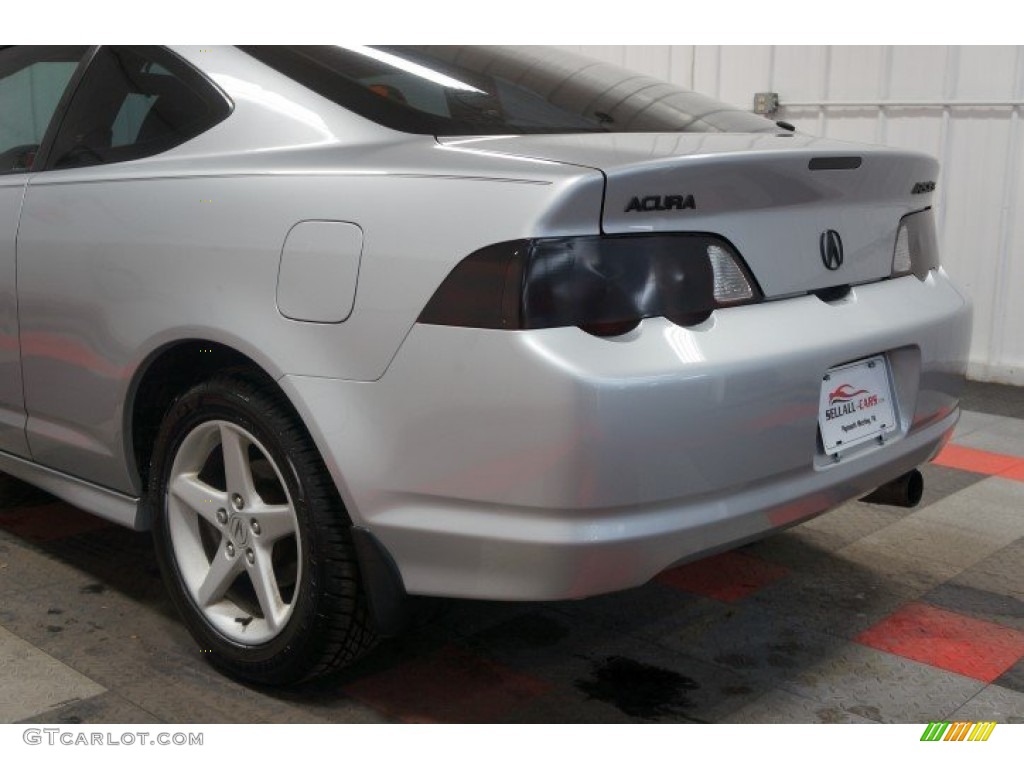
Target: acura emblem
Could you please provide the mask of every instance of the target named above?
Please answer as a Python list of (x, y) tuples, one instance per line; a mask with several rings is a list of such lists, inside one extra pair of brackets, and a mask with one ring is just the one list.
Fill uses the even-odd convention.
[(228, 527), (231, 538), (240, 546), (247, 544), (248, 532), (244, 521), (240, 516), (236, 515), (231, 518)]
[(820, 235), (820, 253), (822, 261), (825, 267), (831, 271), (837, 270), (842, 266), (844, 259), (844, 252), (841, 238), (838, 232), (834, 230), (827, 230)]

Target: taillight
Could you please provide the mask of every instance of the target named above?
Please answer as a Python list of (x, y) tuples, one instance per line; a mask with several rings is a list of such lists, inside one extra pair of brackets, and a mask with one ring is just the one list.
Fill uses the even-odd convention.
[(933, 214), (931, 208), (904, 216), (899, 225), (893, 258), (892, 277), (913, 274), (923, 280), (929, 271), (939, 266), (938, 246)]
[(588, 236), (511, 241), (482, 248), (459, 263), (440, 286), (418, 319), (421, 323), (487, 328), (524, 329), (576, 326), (598, 335), (618, 335), (631, 329), (646, 317), (664, 317), (685, 326), (702, 322), (717, 308), (760, 301), (762, 294), (740, 257), (725, 239), (709, 234), (663, 235)]

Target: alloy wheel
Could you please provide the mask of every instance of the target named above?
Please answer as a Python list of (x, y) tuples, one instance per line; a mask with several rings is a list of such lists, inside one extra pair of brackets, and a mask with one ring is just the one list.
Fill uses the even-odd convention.
[(189, 596), (206, 621), (226, 639), (246, 645), (263, 645), (279, 635), (292, 615), (302, 574), (302, 549), (295, 509), (280, 470), (264, 446), (249, 432), (230, 421), (212, 420), (201, 423), (186, 435), (175, 454), (165, 500), (172, 553)]

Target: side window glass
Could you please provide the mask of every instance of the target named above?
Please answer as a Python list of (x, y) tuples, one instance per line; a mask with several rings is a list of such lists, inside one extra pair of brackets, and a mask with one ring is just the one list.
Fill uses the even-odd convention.
[(226, 98), (202, 76), (170, 52), (155, 46), (104, 46), (97, 52), (76, 91), (58, 133), (51, 157), (50, 168), (78, 167), (136, 159), (157, 154), (185, 142), (224, 119), (230, 112), (230, 105)]
[(156, 102), (156, 96), (129, 92), (113, 123), (111, 147), (119, 147), (129, 145), (135, 142), (140, 135), (143, 123)]
[(0, 49), (0, 174), (24, 172), (30, 169), (43, 138), (67, 86), (87, 46), (19, 46)]

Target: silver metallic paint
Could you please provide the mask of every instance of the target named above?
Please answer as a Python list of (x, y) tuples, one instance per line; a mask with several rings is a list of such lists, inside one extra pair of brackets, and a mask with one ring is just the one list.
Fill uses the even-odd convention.
[[(589, 232), (595, 231), (601, 191), (599, 174), (552, 173), (556, 166), (542, 166), (549, 183), (527, 184), (443, 176), (339, 175), (259, 174), (215, 177), (182, 175), (159, 178), (72, 181), (87, 171), (58, 171), (35, 176), (30, 184), (19, 237), (22, 349), (31, 454), (39, 461), (127, 492), (135, 491), (124, 458), (122, 407), (137, 367), (153, 351), (176, 339), (197, 338), (225, 344), (252, 358), (276, 379), (287, 373), (365, 380), (379, 378), (431, 294), (459, 258), (494, 240), (514, 239), (538, 232), (581, 232), (579, 207), (592, 210)], [(357, 222), (365, 234), (356, 307), (346, 323), (298, 326), (277, 311), (275, 295), (282, 243), (293, 224), (308, 218)], [(395, 227), (395, 211), (416, 211), (415, 224)], [(359, 148), (336, 152), (335, 164), (362, 157)], [(82, 395), (67, 399), (68, 387)], [(477, 207), (484, 194), (489, 206)], [(477, 210), (468, 220), (464, 210)]]
[[(923, 281), (908, 277), (855, 288), (847, 300), (830, 304), (811, 296), (730, 309), (692, 330), (653, 318), (622, 338), (600, 339), (573, 328), (515, 332), (416, 325), (384, 377), (372, 385), (289, 375), (281, 383), (311, 428), (357, 524), (368, 526), (395, 557), (409, 592), (483, 598), (550, 599), (581, 596), (638, 585), (679, 558), (770, 530), (772, 517), (789, 510), (802, 520), (865, 492), (927, 460), (956, 423), (971, 307), (938, 271)], [(888, 350), (901, 422), (899, 435), (884, 445), (860, 445), (838, 464), (823, 453), (817, 437), (817, 406), (821, 377), (832, 366)]]
[(29, 455), (25, 434), (26, 417), (22, 385), (18, 327), (16, 284), (16, 243), (17, 225), (21, 210), (25, 186), (25, 177), (20, 175), (0, 176), (0, 450), (23, 456)]
[[(723, 234), (738, 248), (769, 298), (799, 293), (838, 283), (858, 284), (889, 275), (898, 223), (904, 215), (929, 205), (930, 195), (912, 195), (912, 179), (934, 179), (938, 173), (937, 161), (923, 154), (794, 136), (756, 136), (705, 134), (588, 134), (584, 136), (530, 136), (450, 140), (446, 145), (459, 150), (563, 161), (601, 169), (608, 179), (602, 221), (604, 233), (704, 231)], [(834, 228), (841, 233), (847, 259), (841, 273), (830, 274), (818, 259), (808, 260), (807, 253), (817, 254), (819, 234)], [(694, 195), (696, 209), (640, 212), (626, 210), (632, 197)], [(855, 170), (809, 170), (811, 158), (851, 156), (863, 157), (863, 164)]]
[(288, 232), (282, 250), (277, 282), (276, 299), (279, 312), (289, 319), (308, 322), (335, 323), (344, 322), (351, 313), (354, 305), (363, 240), (362, 230), (353, 223), (330, 221), (304, 221), (297, 224)]
[[(694, 329), (651, 318), (623, 337), (602, 340), (572, 328), (508, 332), (417, 325), (418, 313), (456, 262), (484, 244), (526, 237), (703, 229), (736, 243), (770, 297), (822, 286), (816, 239), (825, 228), (841, 230), (851, 265), (842, 280), (856, 284), (883, 276), (900, 215), (929, 201), (899, 192), (909, 173), (934, 178), (935, 162), (916, 154), (796, 137), (686, 135), (535, 137), (444, 140), (396, 133), (343, 110), (232, 48), (174, 49), (208, 73), (234, 101), (234, 113), (210, 131), (157, 157), (105, 166), (0, 178), (0, 341), (0, 441), (0, 449), (31, 454), (33, 464), (0, 453), (0, 467), (41, 483), (84, 508), (141, 528), (129, 442), (130, 394), (155, 350), (185, 338), (214, 341), (242, 351), (278, 381), (308, 425), (354, 521), (384, 542), (412, 593), (519, 599), (576, 597), (638, 584), (677, 560), (797, 522), (887, 481), (932, 457), (955, 423), (969, 333), (969, 306), (941, 272), (856, 286), (838, 302), (802, 296), (719, 312)], [(350, 221), (365, 233), (354, 310), (342, 324), (297, 323), (277, 311), (281, 248), (295, 223), (311, 220)], [(889, 354), (901, 419), (901, 435), (885, 445), (864, 445), (836, 465), (815, 443), (819, 378), (832, 365), (879, 353)], [(628, 217), (619, 212), (630, 195), (695, 193), (698, 209)], [(19, 413), (13, 282), (15, 232), (27, 443), (17, 440)], [(806, 172), (808, 157), (839, 152), (865, 156), (859, 171)], [(28, 183), (22, 217), (11, 211)]]
[(138, 498), (117, 492), (73, 476), (67, 475), (34, 462), (0, 451), (0, 471), (37, 486), (74, 505), (113, 522), (137, 530), (148, 528), (148, 520)]

